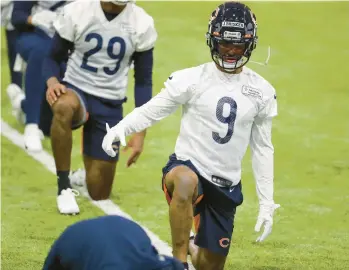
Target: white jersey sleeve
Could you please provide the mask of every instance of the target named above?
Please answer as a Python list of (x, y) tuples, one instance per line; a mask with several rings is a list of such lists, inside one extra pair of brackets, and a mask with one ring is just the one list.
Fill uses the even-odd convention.
[(189, 78), (185, 79), (185, 72), (180, 71), (172, 74), (165, 83), (165, 88), (162, 89), (160, 93), (155, 96), (148, 102), (142, 106), (135, 109), (122, 120), (119, 124), (124, 127), (126, 136), (136, 132), (139, 132), (153, 125), (164, 118), (175, 112), (177, 108), (181, 105), (185, 104), (192, 97), (191, 90), (191, 86), (184, 82), (187, 82), (191, 80)]
[(157, 33), (154, 25), (154, 21), (152, 17), (147, 14), (143, 11), (144, 12), (139, 12), (138, 23), (137, 27), (139, 28), (136, 44), (135, 49), (138, 52), (149, 50), (155, 46), (155, 43), (157, 39)]
[[(74, 17), (73, 9), (71, 9), (69, 4), (62, 9), (54, 23), (54, 27), (56, 31), (60, 36), (61, 37), (71, 42), (74, 42), (75, 36), (74, 30), (75, 28), (73, 22), (73, 15)], [(76, 17), (76, 12), (75, 15)]]
[(273, 203), (273, 193), (274, 189), (273, 185), (274, 171), (274, 150), (271, 138), (272, 126), (272, 118), (277, 115), (277, 105), (275, 91), (270, 85), (270, 88), (267, 92), (268, 94), (260, 109), (260, 110), (253, 123), (251, 133), (250, 144), (252, 156), (252, 163), (253, 171), (256, 182), (256, 189), (260, 204), (269, 204)]

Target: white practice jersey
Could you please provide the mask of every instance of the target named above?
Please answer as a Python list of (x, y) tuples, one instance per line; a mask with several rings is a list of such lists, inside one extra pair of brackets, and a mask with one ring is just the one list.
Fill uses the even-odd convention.
[(239, 184), (241, 177), (241, 165), (243, 157), (249, 144), (251, 145), (253, 169), (257, 183), (257, 190), (261, 201), (273, 201), (273, 146), (271, 140), (271, 119), (277, 115), (277, 107), (275, 90), (265, 79), (247, 67), (243, 67), (243, 71), (239, 74), (235, 75), (226, 74), (218, 70), (213, 62), (199, 66), (179, 71), (172, 74), (165, 83), (165, 88), (150, 101), (141, 107), (137, 108), (118, 124), (125, 127), (126, 135), (143, 130), (173, 112), (181, 105), (183, 110), (180, 132), (175, 147), (175, 154), (179, 160), (190, 160), (203, 177), (217, 185), (228, 180), (234, 185)]
[[(48, 0), (44, 1), (37, 1), (37, 2), (32, 9), (31, 15), (33, 15), (40, 12), (44, 10), (49, 10), (58, 14), (60, 13), (64, 6), (64, 5), (68, 3), (68, 1), (61, 1)], [(55, 32), (55, 29), (51, 27), (50, 29), (44, 28), (42, 28), (38, 27), (42, 30), (50, 37), (54, 37), (53, 36)]]
[(56, 30), (61, 37), (74, 43), (74, 50), (69, 58), (65, 75), (64, 81), (72, 84), (89, 94), (108, 99), (117, 100), (121, 100), (125, 98), (128, 81), (128, 73), (132, 56), (135, 51), (140, 52), (148, 50), (154, 47), (157, 36), (152, 17), (147, 14), (143, 9), (129, 2), (123, 11), (111, 21), (108, 21), (101, 7), (100, 1), (89, 1), (79, 0), (65, 6), (62, 14), (55, 23)]

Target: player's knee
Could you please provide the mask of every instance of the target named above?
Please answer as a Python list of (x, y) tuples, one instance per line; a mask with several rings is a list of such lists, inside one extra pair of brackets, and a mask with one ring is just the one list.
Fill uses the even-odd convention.
[(187, 202), (189, 201), (192, 202), (194, 195), (196, 189), (198, 184), (198, 180), (197, 177), (186, 173), (183, 173), (178, 175), (175, 179), (174, 184), (174, 189), (173, 198), (176, 198), (178, 201)]
[(95, 201), (106, 200), (108, 199), (110, 194), (106, 194), (108, 193), (101, 191), (103, 190), (93, 188), (89, 188), (88, 191), (91, 198), (91, 199)]
[(76, 110), (76, 105), (75, 105), (71, 102), (70, 102), (68, 98), (60, 97), (54, 104), (52, 107), (52, 110), (55, 118), (60, 121), (64, 122), (68, 122), (70, 123), (72, 121), (74, 113)]
[(90, 196), (93, 200), (97, 201), (101, 200), (106, 199), (103, 193), (103, 191), (100, 184), (101, 181), (99, 181), (100, 178), (98, 174), (94, 173), (90, 173), (86, 175), (87, 179), (86, 180), (88, 192)]
[(109, 198), (109, 194), (105, 194), (107, 193), (102, 189), (95, 185), (88, 184), (87, 187), (89, 195), (90, 196), (92, 200), (96, 201), (105, 200)]
[[(105, 185), (105, 181), (109, 179), (104, 179), (102, 175), (97, 171), (96, 170), (92, 170), (92, 171), (87, 173), (86, 177), (88, 178), (86, 180), (88, 192), (91, 198), (96, 201), (109, 199), (109, 198), (111, 191), (111, 186), (109, 185)], [(109, 182), (111, 181), (106, 181)]]
[(195, 264), (196, 269), (201, 270), (223, 270), (224, 268), (225, 261), (215, 260), (214, 261), (210, 260), (206, 257), (203, 257), (203, 256), (199, 258), (196, 265)]
[(195, 267), (199, 270), (223, 270), (224, 268), (225, 263), (226, 259), (226, 256), (215, 253), (213, 253), (206, 249), (201, 249), (198, 256)]

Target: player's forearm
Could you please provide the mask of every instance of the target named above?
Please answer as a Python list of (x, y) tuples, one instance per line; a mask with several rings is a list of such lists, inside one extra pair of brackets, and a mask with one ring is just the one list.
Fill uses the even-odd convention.
[(14, 1), (14, 5), (11, 20), (11, 22), (15, 28), (19, 31), (28, 31), (33, 29), (33, 27), (31, 21), (32, 17), (31, 16), (31, 12), (32, 8), (35, 4), (35, 1)]
[(120, 123), (120, 124), (124, 126), (125, 131), (125, 135), (127, 136), (131, 134), (141, 132), (145, 130), (153, 125), (162, 119), (167, 116), (159, 116), (154, 108), (148, 108), (147, 104), (144, 105), (135, 109), (123, 119)]
[(60, 67), (58, 63), (49, 57), (46, 57), (43, 62), (43, 69), (42, 74), (45, 80), (48, 87), (53, 83), (59, 82), (60, 74)]
[(254, 123), (252, 129), (250, 145), (251, 146), (252, 162), (252, 166), (254, 175), (256, 182), (256, 189), (260, 204), (269, 204), (273, 203), (274, 183), (274, 150), (273, 145), (271, 139), (271, 134), (272, 124), (271, 119), (267, 119), (258, 123)]
[(156, 96), (147, 103), (142, 106), (135, 109), (122, 120), (119, 124), (124, 126), (126, 136), (130, 135), (130, 134), (143, 131), (174, 112), (178, 106), (176, 103), (168, 99), (166, 94), (163, 92)]
[(149, 101), (152, 97), (152, 85), (135, 85), (135, 107), (139, 107), (143, 105)]
[(43, 76), (48, 85), (50, 79), (52, 78), (56, 78), (56, 79), (60, 78), (61, 68), (60, 64), (63, 62), (67, 61), (68, 57), (69, 49), (70, 51), (73, 47), (73, 43), (62, 38), (56, 33), (52, 39), (51, 50), (47, 56), (44, 60), (43, 65)]
[(273, 197), (274, 193), (274, 175), (273, 171), (274, 169), (273, 162), (274, 164), (273, 158), (273, 154), (271, 149), (264, 149), (264, 155), (252, 154), (252, 161), (253, 171), (256, 183), (256, 190), (257, 194), (260, 204), (272, 204), (274, 201)]
[(153, 59), (153, 49), (141, 52), (135, 52), (133, 56), (135, 73), (134, 72), (135, 86), (135, 107), (139, 107), (148, 102), (152, 97), (152, 81)]

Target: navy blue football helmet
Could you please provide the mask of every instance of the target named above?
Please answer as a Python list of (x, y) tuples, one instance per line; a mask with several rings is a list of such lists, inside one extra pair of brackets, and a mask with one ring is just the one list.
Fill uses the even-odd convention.
[[(257, 26), (256, 17), (248, 6), (238, 2), (225, 2), (212, 12), (208, 27), (208, 32), (206, 33), (207, 43), (209, 47), (213, 61), (227, 72), (231, 72), (245, 65), (249, 60), (253, 51), (256, 47), (258, 38), (257, 35)], [(232, 59), (232, 55), (227, 55), (220, 53), (219, 48), (220, 44), (244, 45), (244, 50), (242, 55), (237, 55)]]

